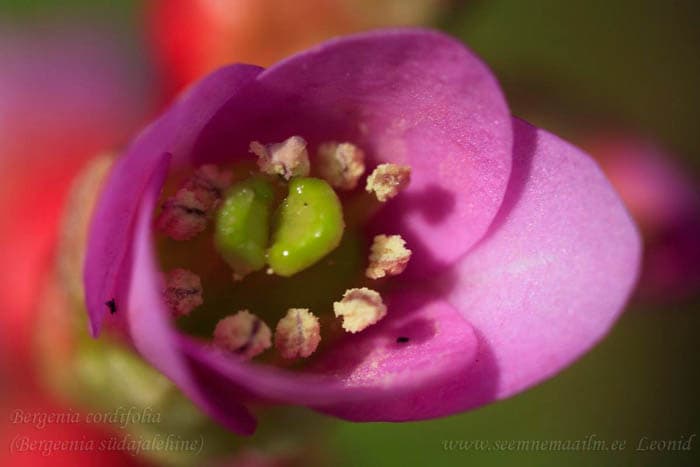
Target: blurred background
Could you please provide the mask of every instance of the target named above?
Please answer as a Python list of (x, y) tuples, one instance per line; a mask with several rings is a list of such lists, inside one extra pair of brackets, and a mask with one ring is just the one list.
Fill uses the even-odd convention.
[[(700, 457), (700, 319), (700, 135), (700, 3), (695, 1), (609, 0), (285, 0), (0, 0), (0, 257), (4, 262), (0, 311), (0, 465), (152, 465), (156, 464), (225, 465), (307, 465), (313, 461), (335, 465), (572, 465), (696, 465)], [(639, 287), (628, 309), (607, 339), (573, 366), (551, 380), (509, 400), (468, 413), (428, 422), (396, 424), (334, 422), (301, 410), (269, 414), (275, 429), (244, 441), (208, 425), (160, 379), (119, 347), (106, 351), (91, 345), (79, 317), (65, 318), (78, 307), (54, 281), (54, 263), (61, 248), (61, 215), (73, 179), (95, 155), (123, 147), (131, 135), (162, 110), (184, 86), (224, 63), (243, 62), (267, 65), (329, 37), (388, 25), (421, 25), (441, 29), (463, 40), (490, 65), (499, 79), (514, 113), (581, 146), (599, 161), (639, 224), (645, 243), (644, 267)], [(129, 427), (92, 423), (51, 423), (42, 428), (17, 420), (16, 413), (84, 413), (138, 404), (163, 406), (173, 415), (161, 430), (202, 435), (213, 451), (190, 456), (138, 455), (126, 449), (47, 451), (10, 449), (20, 440), (109, 440), (130, 432)], [(618, 452), (589, 449), (523, 449), (495, 452), (477, 448), (480, 441), (588, 441), (625, 442)], [(650, 446), (650, 441), (674, 441), (690, 449), (673, 450)], [(143, 381), (142, 388), (124, 387), (124, 380)], [(307, 445), (292, 451), (278, 446)]]

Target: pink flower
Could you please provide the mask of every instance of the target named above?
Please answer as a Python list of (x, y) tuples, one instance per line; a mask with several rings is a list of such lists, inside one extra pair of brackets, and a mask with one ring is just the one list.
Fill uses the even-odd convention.
[(162, 66), (162, 83), (167, 99), (186, 85), (219, 67), (235, 61), (266, 66), (280, 59), (333, 36), (352, 33), (380, 26), (425, 24), (436, 17), (450, 2), (443, 0), (409, 0), (398, 3), (393, 0), (308, 0), (297, 2), (291, 9), (287, 0), (151, 0), (146, 2), (148, 34), (155, 52), (154, 57)]
[[(114, 167), (98, 202), (90, 231), (85, 270), (86, 301), (94, 336), (105, 324), (124, 328), (137, 351), (178, 385), (201, 408), (233, 431), (248, 435), (256, 423), (247, 406), (252, 401), (299, 404), (346, 419), (360, 421), (408, 421), (448, 415), (512, 395), (555, 374), (601, 339), (621, 312), (636, 279), (640, 250), (639, 236), (624, 207), (595, 163), (584, 153), (547, 132), (511, 117), (497, 83), (486, 66), (460, 43), (436, 32), (409, 29), (381, 31), (336, 39), (265, 69), (237, 64), (218, 70), (188, 90), (167, 112), (140, 135)], [(369, 167), (385, 161), (411, 165), (412, 184), (367, 227), (368, 235), (389, 226), (413, 247), (411, 262), (386, 299), (389, 312), (375, 327), (333, 343), (314, 364), (297, 371), (241, 361), (177, 331), (160, 293), (162, 286), (154, 252), (152, 216), (168, 172), (246, 156), (249, 141), (281, 141), (290, 135), (303, 135), (311, 148), (327, 140), (353, 141), (367, 153)]]

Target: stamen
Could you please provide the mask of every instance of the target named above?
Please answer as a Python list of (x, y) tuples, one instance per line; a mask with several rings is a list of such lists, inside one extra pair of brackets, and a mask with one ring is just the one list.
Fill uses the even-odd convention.
[(173, 197), (171, 197), (164, 203), (163, 208), (156, 222), (157, 228), (173, 239), (181, 241), (188, 240), (205, 230), (209, 216), (220, 202), (223, 192), (230, 183), (233, 174), (229, 171), (222, 171), (213, 165), (204, 165), (197, 169), (193, 176), (187, 179)]
[(404, 188), (409, 184), (410, 180), (411, 168), (408, 166), (387, 163), (378, 165), (367, 179), (366, 189), (369, 193), (374, 192), (377, 198), (380, 202), (384, 202), (394, 197)]
[(354, 333), (359, 332), (376, 323), (386, 315), (387, 309), (383, 302), (379, 293), (373, 290), (366, 288), (354, 288), (346, 291), (341, 301), (334, 303), (334, 312), (336, 317), (342, 316), (343, 320), (342, 327), (348, 332)]
[(320, 145), (318, 151), (318, 170), (322, 178), (326, 180), (335, 188), (343, 190), (351, 190), (355, 188), (360, 178), (365, 173), (364, 152), (356, 146), (350, 143), (342, 143), (328, 142)]
[(250, 151), (259, 157), (258, 162), (258, 167), (261, 172), (271, 175), (279, 175), (288, 180), (294, 176), (307, 176), (310, 171), (310, 167), (309, 156), (306, 147), (306, 141), (299, 136), (293, 136), (282, 142), (274, 144), (264, 145), (256, 141), (250, 142)]
[(171, 271), (165, 276), (165, 287), (163, 291), (163, 295), (166, 303), (172, 312), (173, 316), (178, 317), (188, 314), (195, 308), (203, 303), (202, 292), (202, 287), (200, 279), (197, 275), (190, 271), (178, 268)]
[(208, 164), (198, 168), (192, 177), (185, 181), (182, 188), (194, 192), (196, 197), (205, 207), (206, 212), (214, 209), (220, 201), (226, 188), (232, 183), (232, 171), (221, 171), (216, 165)]
[(271, 332), (269, 327), (261, 320), (247, 310), (241, 310), (234, 315), (228, 316), (217, 323), (214, 333), (214, 341), (215, 345), (248, 359), (258, 355), (271, 346)]
[(293, 308), (288, 310), (286, 316), (279, 321), (276, 327), (275, 334), (275, 346), (278, 350), (283, 358), (290, 359), (302, 357), (305, 358), (311, 355), (316, 349), (321, 339), (320, 330), (320, 326), (318, 318), (307, 309)]
[(389, 275), (391, 276), (400, 274), (404, 271), (412, 254), (411, 250), (405, 248), (405, 242), (400, 235), (394, 235), (390, 236), (382, 235), (378, 235), (374, 237), (369, 258), (369, 265), (366, 271), (366, 277), (373, 279), (378, 279)]
[(183, 188), (178, 190), (175, 196), (168, 199), (164, 204), (161, 212), (156, 221), (156, 227), (164, 233), (175, 240), (182, 241), (189, 240), (205, 230), (207, 223), (207, 215), (206, 204), (202, 203), (192, 191)]

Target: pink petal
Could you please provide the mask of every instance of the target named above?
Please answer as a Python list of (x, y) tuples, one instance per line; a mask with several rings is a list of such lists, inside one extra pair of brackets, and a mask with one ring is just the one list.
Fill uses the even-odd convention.
[(483, 341), (476, 364), (464, 378), (470, 381), (463, 392), (444, 396), (431, 415), (439, 416), (467, 409), (486, 402), (484, 387), (489, 387), (490, 397), (497, 399), (508, 397), (554, 374), (572, 362), (604, 336), (622, 311), (636, 281), (640, 256), (640, 237), (623, 205), (598, 167), (586, 154), (555, 136), (514, 119), (514, 162), (512, 179), (503, 205), (489, 235), (468, 254), (451, 275), (442, 280), (454, 284), (448, 294), (450, 302), (461, 310)]
[(244, 406), (239, 403), (236, 398), (211, 386), (195, 384), (193, 375), (183, 354), (177, 351), (178, 333), (173, 329), (168, 311), (164, 303), (160, 292), (163, 285), (159, 280), (160, 274), (155, 261), (151, 235), (152, 213), (167, 172), (169, 158), (161, 158), (143, 196), (141, 209), (136, 220), (133, 257), (131, 268), (131, 283), (124, 312), (127, 314), (128, 330), (133, 343), (143, 357), (179, 386), (185, 395), (211, 416), (228, 428), (240, 434), (251, 434), (255, 429), (256, 421)]
[(414, 169), (410, 187), (383, 211), (380, 228), (402, 234), (414, 244), (414, 257), (406, 275), (427, 275), (454, 262), (483, 235), (500, 206), (510, 172), (512, 139), (509, 112), (497, 82), (486, 66), (461, 43), (443, 34), (416, 29), (396, 29), (354, 35), (331, 41), (281, 62), (262, 73), (253, 87), (230, 101), (203, 132), (192, 156), (199, 161), (221, 161), (246, 152), (250, 140), (280, 141), (296, 133), (309, 141), (312, 153), (320, 142), (331, 140), (354, 142), (368, 152), (370, 170), (379, 162), (406, 163)]
[(90, 319), (90, 327), (93, 337), (98, 335), (103, 319), (108, 312), (107, 301), (114, 299), (117, 311), (121, 308), (129, 285), (129, 261), (135, 216), (145, 191), (164, 154), (169, 152), (177, 163), (185, 158), (201, 129), (225, 100), (242, 88), (260, 72), (260, 68), (242, 65), (235, 65), (220, 70), (208, 76), (189, 92), (184, 94), (172, 108), (142, 133), (115, 165), (104, 188), (91, 222), (84, 274), (87, 307)]
[[(476, 354), (477, 342), (470, 326), (454, 308), (434, 297), (419, 293), (408, 293), (391, 297), (387, 301), (392, 316), (360, 334), (349, 336), (341, 343), (328, 350), (328, 354), (311, 371), (295, 372), (243, 362), (218, 350), (186, 338), (182, 339), (182, 349), (193, 362), (192, 367), (200, 369), (201, 385), (211, 385), (214, 380), (229, 392), (247, 398), (251, 397), (317, 407), (331, 407), (335, 405), (350, 408), (354, 402), (365, 411), (354, 413), (360, 419), (371, 416), (367, 410), (374, 416), (378, 413), (391, 413), (402, 419), (418, 418), (421, 407), (416, 401), (397, 397), (402, 394), (413, 394), (418, 388), (433, 384), (465, 371), (471, 365)], [(407, 337), (409, 342), (396, 342), (399, 337)]]

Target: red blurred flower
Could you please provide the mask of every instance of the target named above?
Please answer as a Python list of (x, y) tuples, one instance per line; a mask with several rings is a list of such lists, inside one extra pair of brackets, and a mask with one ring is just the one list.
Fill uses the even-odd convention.
[(134, 65), (128, 51), (123, 48), (109, 28), (98, 26), (52, 24), (34, 28), (3, 29), (0, 35), (0, 54), (3, 58), (3, 71), (0, 75), (0, 207), (4, 214), (0, 230), (0, 254), (8, 267), (3, 270), (4, 292), (0, 300), (4, 318), (0, 340), (13, 354), (13, 361), (26, 357), (30, 344), (29, 313), (36, 299), (41, 271), (48, 263), (64, 195), (76, 170), (91, 156), (122, 141), (140, 122), (148, 105), (145, 99), (144, 78)]
[(296, 2), (285, 0), (150, 0), (149, 26), (157, 60), (160, 61), (165, 97), (170, 98), (186, 85), (222, 65), (234, 62), (251, 63), (267, 66), (287, 56), (331, 37), (381, 26), (423, 24), (431, 20), (450, 0), (403, 0), (399, 2), (391, 0), (307, 0)]

